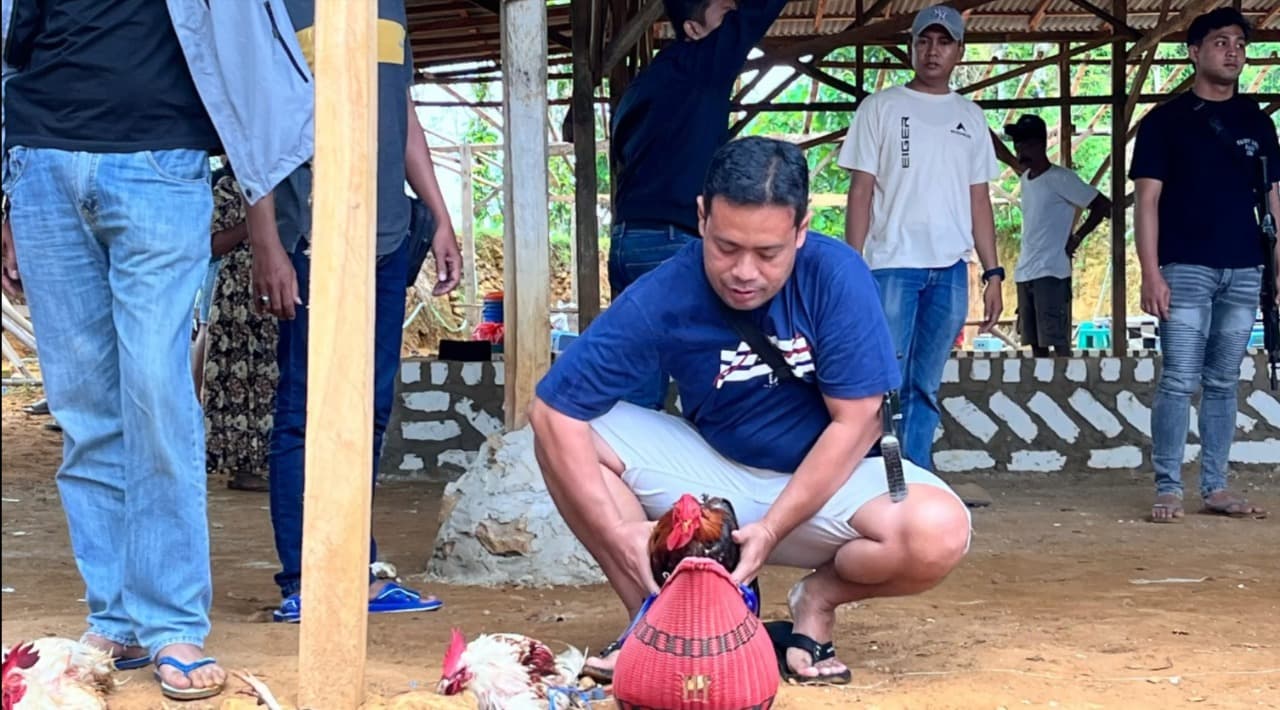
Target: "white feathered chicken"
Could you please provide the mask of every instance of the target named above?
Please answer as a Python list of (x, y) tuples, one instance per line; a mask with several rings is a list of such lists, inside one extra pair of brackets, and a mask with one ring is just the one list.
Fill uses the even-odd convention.
[(547, 710), (548, 688), (577, 687), (577, 679), (585, 662), (585, 654), (571, 646), (557, 657), (544, 643), (522, 635), (505, 633), (483, 634), (468, 644), (459, 629), (453, 629), (450, 645), (445, 655), (442, 676), (436, 691), (443, 695), (455, 695), (469, 689), (475, 696), (480, 710)]
[(3, 710), (107, 710), (105, 695), (115, 687), (113, 661), (110, 654), (84, 643), (61, 638), (47, 637), (28, 643), (20, 643), (5, 651), (2, 672)]

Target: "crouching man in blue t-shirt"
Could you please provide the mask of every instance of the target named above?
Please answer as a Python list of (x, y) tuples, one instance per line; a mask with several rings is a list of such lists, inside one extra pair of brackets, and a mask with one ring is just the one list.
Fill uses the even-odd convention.
[[(783, 672), (801, 681), (848, 682), (851, 674), (830, 645), (837, 606), (856, 600), (918, 593), (933, 587), (956, 566), (967, 550), (971, 522), (961, 500), (937, 477), (904, 461), (910, 496), (899, 505), (889, 501), (883, 461), (867, 457), (881, 433), (882, 395), (900, 385), (899, 367), (871, 274), (855, 251), (842, 242), (808, 233), (808, 169), (802, 152), (792, 144), (751, 137), (725, 145), (714, 155), (698, 206), (701, 241), (690, 244), (662, 266), (640, 278), (562, 355), (539, 385), (530, 413), (538, 457), (551, 495), (572, 530), (594, 556), (633, 618), (657, 585), (649, 566), (647, 544), (653, 521), (685, 493), (726, 497), (737, 508), (741, 562), (731, 575), (741, 584), (752, 581), (765, 563), (816, 570), (794, 587), (788, 600), (794, 624)], [(678, 386), (684, 419), (628, 404), (622, 398), (660, 371), (668, 372)], [(731, 309), (746, 314), (782, 352), (796, 379), (778, 381), (768, 364), (742, 340), (726, 318)], [(609, 677), (618, 649), (613, 644), (587, 663), (591, 675)]]

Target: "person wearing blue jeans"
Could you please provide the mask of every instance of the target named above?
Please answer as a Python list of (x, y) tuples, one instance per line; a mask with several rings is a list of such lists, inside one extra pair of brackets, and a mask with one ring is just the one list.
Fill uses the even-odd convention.
[[(205, 651), (213, 596), (207, 523), (204, 427), (190, 369), (192, 307), (210, 259), (209, 152), (225, 148), (245, 174), (250, 203), (257, 203), (311, 152), (309, 78), (268, 58), (282, 50), (263, 7), (224, 3), (216, 14), (201, 0), (93, 2), (89, 0), (4, 0), (4, 193), (12, 205), (5, 234), (5, 287), (25, 290), (40, 343), (39, 356), (49, 409), (64, 430), (63, 457), (55, 478), (89, 612), (82, 642), (110, 655), (119, 670), (154, 665), (162, 694), (177, 701), (205, 698), (221, 693), (227, 674)], [(227, 56), (208, 51), (233, 34), (242, 52)]]
[(998, 176), (994, 144), (981, 108), (948, 88), (951, 74), (963, 54), (964, 19), (953, 8), (939, 5), (918, 12), (911, 29), (914, 78), (904, 86), (892, 87), (869, 97), (860, 105), (840, 154), (839, 165), (851, 171), (845, 239), (864, 256), (875, 277), (902, 372), (900, 437), (906, 459), (932, 471), (932, 446), (940, 418), (938, 394), (944, 367), (968, 313), (968, 262), (975, 249), (983, 266), (984, 331), (994, 326), (1002, 309), (1003, 269), (997, 265), (994, 223), (987, 183)]
[[(1280, 151), (1275, 126), (1254, 100), (1239, 95), (1237, 86), (1245, 61), (1250, 25), (1236, 9), (1221, 8), (1197, 17), (1187, 30), (1188, 55), (1196, 70), (1192, 89), (1149, 112), (1138, 128), (1130, 176), (1136, 182), (1135, 223), (1138, 256), (1142, 267), (1141, 304), (1144, 311), (1160, 319), (1162, 366), (1152, 405), (1152, 456), (1156, 493), (1149, 519), (1162, 524), (1184, 518), (1182, 470), (1189, 426), (1191, 400), (1198, 388), (1202, 391), (1199, 411), (1200, 469), (1199, 491), (1205, 512), (1236, 517), (1264, 516), (1264, 510), (1228, 488), (1228, 462), (1236, 425), (1240, 370), (1259, 304), (1264, 254), (1255, 206), (1266, 190), (1272, 215), (1280, 216)], [(1262, 157), (1267, 158), (1269, 174), (1262, 176)]]
[[(438, 282), (432, 292), (439, 297), (457, 287), (462, 267), (457, 242), (409, 91), (414, 75), (403, 0), (379, 0), (378, 112), (377, 209), (374, 408), (372, 427), (373, 470), (350, 473), (376, 479), (384, 432), (392, 409), (401, 349), (405, 294), (413, 276), (409, 272), (423, 253), (421, 234), (410, 238), (413, 208), (404, 187), (406, 181), (429, 209), (435, 226), (428, 243), (436, 258)], [(309, 163), (298, 169), (278, 187), (273, 198), (278, 235), (259, 240), (250, 226), (257, 294), (263, 310), (280, 318), (278, 351), (279, 379), (268, 457), (271, 517), (281, 569), (275, 578), (283, 600), (272, 616), (278, 622), (300, 622), (302, 610), (301, 578), (309, 316), (312, 172)], [(439, 609), (442, 601), (370, 575), (369, 613), (424, 612)], [(311, 57), (315, 0), (285, 0), (287, 10), (309, 64)], [(275, 287), (264, 287), (256, 282), (259, 271), (286, 275)], [(377, 560), (376, 542), (370, 540), (370, 562)]]

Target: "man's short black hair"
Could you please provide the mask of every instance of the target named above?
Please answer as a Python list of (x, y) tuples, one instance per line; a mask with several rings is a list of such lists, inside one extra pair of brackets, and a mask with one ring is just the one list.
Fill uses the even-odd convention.
[(691, 20), (700, 23), (705, 22), (705, 14), (711, 0), (663, 0), (666, 15), (672, 26), (677, 41), (684, 41), (688, 39), (683, 27), (686, 21)]
[(1187, 46), (1199, 46), (1210, 32), (1227, 27), (1236, 26), (1242, 29), (1246, 41), (1248, 40), (1252, 29), (1248, 21), (1242, 13), (1230, 7), (1222, 7), (1201, 15), (1194, 19), (1187, 32)]
[(809, 187), (809, 171), (806, 159), (800, 148), (788, 142), (762, 137), (749, 137), (730, 142), (722, 147), (713, 155), (706, 179), (703, 194), (704, 208), (709, 215), (714, 197), (720, 197), (735, 205), (788, 207), (793, 209), (797, 228), (803, 221), (808, 211)]

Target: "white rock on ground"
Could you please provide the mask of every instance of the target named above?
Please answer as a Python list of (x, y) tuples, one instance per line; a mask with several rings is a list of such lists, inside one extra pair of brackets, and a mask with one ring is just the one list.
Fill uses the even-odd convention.
[(490, 435), (464, 474), (445, 488), (441, 511), (441, 524), (427, 569), (427, 579), (456, 585), (495, 586), (512, 584), (535, 587), (605, 583), (606, 579), (585, 548), (578, 542), (557, 510), (545, 486), (534, 452), (532, 430), (527, 427), (514, 432)]

